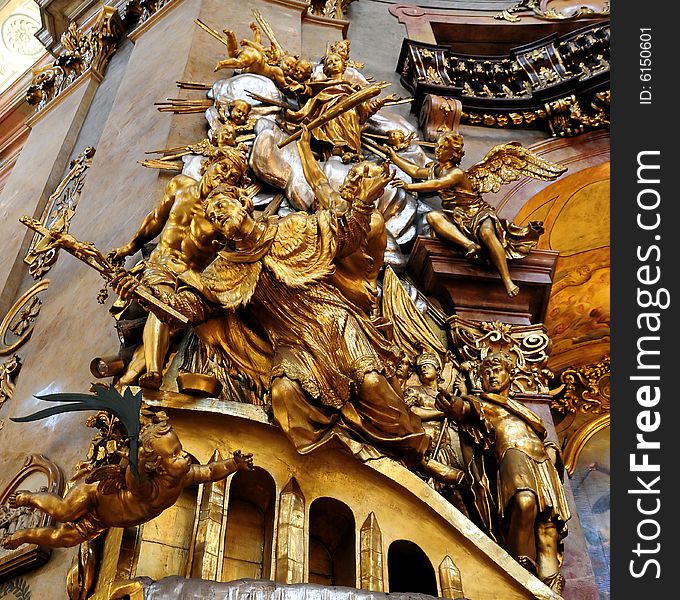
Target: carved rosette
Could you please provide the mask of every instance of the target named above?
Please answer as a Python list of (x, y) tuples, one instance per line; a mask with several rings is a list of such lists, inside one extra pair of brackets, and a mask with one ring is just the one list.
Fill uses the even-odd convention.
[(36, 105), (36, 111), (42, 109), (89, 69), (102, 75), (123, 34), (122, 24), (116, 8), (109, 6), (103, 6), (96, 22), (91, 29), (85, 32), (78, 28), (75, 22), (70, 23), (68, 29), (61, 35), (61, 45), (64, 49), (61, 55), (50, 65), (34, 71), (33, 80), (26, 93), (27, 102), (32, 105)]
[[(85, 175), (90, 166), (96, 150), (92, 147), (87, 147), (80, 155), (71, 162), (69, 171), (49, 198), (40, 220), (43, 226), (48, 229), (56, 228), (64, 233), (68, 232), (70, 221), (79, 202)], [(40, 279), (48, 272), (56, 261), (58, 253), (58, 249), (54, 247), (42, 248), (40, 242), (44, 237), (36, 232), (33, 238), (26, 256), (24, 262), (29, 265), (29, 272), (34, 279)]]
[(546, 394), (549, 390), (549, 381), (553, 374), (547, 366), (551, 345), (551, 341), (543, 325), (511, 325), (498, 322), (480, 322), (466, 320), (454, 315), (448, 322), (453, 347), (457, 351), (459, 360), (468, 372), (469, 382), (474, 389), (481, 389), (481, 381), (478, 371), (480, 363), (489, 353), (502, 350), (510, 354), (515, 360), (511, 392), (515, 393), (534, 394)]
[(554, 398), (551, 404), (552, 409), (564, 414), (571, 413), (581, 413), (595, 415), (602, 415), (610, 412), (610, 356), (605, 356), (602, 360), (594, 364), (566, 368), (560, 376), (561, 390)]

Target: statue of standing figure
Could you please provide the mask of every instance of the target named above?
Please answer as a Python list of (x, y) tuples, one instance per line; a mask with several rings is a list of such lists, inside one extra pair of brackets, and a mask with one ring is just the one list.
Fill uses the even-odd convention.
[(562, 558), (562, 540), (567, 534), (567, 524), (570, 514), (558, 468), (562, 468), (559, 449), (555, 443), (546, 440), (547, 432), (539, 416), (510, 396), (513, 362), (511, 356), (503, 351), (488, 354), (479, 367), (483, 392), (478, 395), (455, 396), (442, 389), (439, 394), (436, 407), (459, 424), (463, 455), (473, 489), (477, 516), (489, 534), (506, 548), (522, 566), (534, 573), (552, 589), (560, 593), (566, 581), (560, 572)]

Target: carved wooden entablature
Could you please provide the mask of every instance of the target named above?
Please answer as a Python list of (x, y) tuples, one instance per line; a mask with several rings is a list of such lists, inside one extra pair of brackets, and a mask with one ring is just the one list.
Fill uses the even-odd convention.
[(462, 105), (461, 122), (475, 125), (498, 126), (526, 126), (548, 128), (555, 136), (571, 136), (590, 129), (609, 125), (610, 76), (609, 53), (610, 25), (599, 23), (590, 25), (561, 36), (555, 34), (534, 43), (514, 48), (507, 56), (477, 56), (454, 54), (448, 47), (405, 39), (397, 66), (402, 82), (414, 95), (412, 110), (419, 113), (427, 94), (460, 99)]
[(87, 31), (78, 28), (76, 22), (71, 22), (67, 30), (61, 35), (61, 44), (63, 50), (53, 63), (34, 71), (32, 83), (27, 90), (26, 97), (28, 103), (36, 106), (36, 110), (41, 110), (89, 69), (102, 74), (115, 51), (122, 32), (122, 25), (116, 8), (104, 5), (94, 25)]

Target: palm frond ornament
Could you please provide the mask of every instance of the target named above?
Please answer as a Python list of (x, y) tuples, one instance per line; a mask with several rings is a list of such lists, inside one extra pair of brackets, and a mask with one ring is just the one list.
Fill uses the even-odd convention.
[(116, 416), (120, 421), (128, 434), (129, 446), (129, 463), (134, 475), (138, 478), (138, 457), (139, 435), (141, 427), (140, 414), (142, 402), (142, 393), (140, 389), (134, 396), (128, 387), (122, 395), (114, 388), (98, 384), (93, 384), (92, 389), (95, 394), (73, 393), (65, 393), (49, 394), (35, 397), (42, 401), (66, 403), (60, 405), (47, 408), (23, 417), (11, 417), (12, 421), (21, 423), (37, 421), (54, 415), (82, 411), (106, 411)]

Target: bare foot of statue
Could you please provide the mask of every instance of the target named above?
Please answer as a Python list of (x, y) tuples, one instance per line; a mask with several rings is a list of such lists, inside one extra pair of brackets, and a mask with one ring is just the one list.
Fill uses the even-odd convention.
[(506, 289), (507, 294), (512, 297), (516, 296), (519, 292), (520, 290), (518, 286), (511, 281), (513, 280), (508, 279), (503, 282)]
[(151, 389), (160, 389), (162, 382), (162, 377), (160, 373), (153, 371), (144, 374), (140, 376), (138, 382), (140, 387)]
[(481, 246), (475, 243), (472, 243), (466, 248), (465, 257), (469, 259), (476, 258), (480, 257), (479, 256), (479, 251), (481, 250)]

